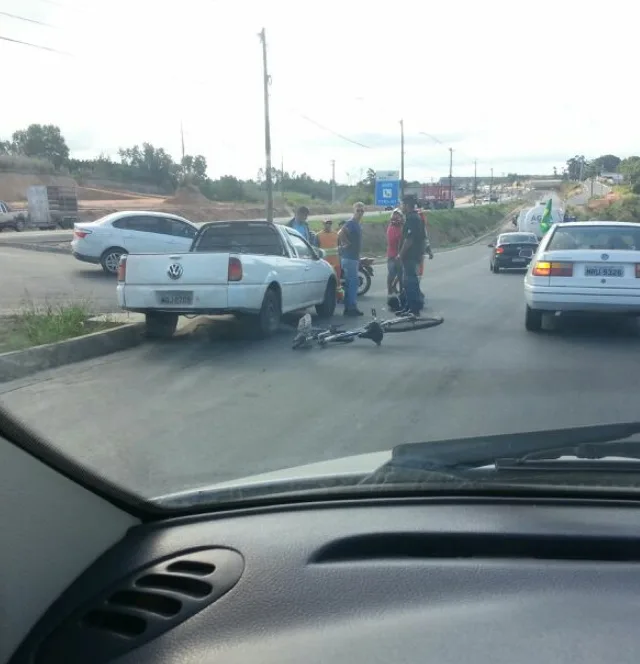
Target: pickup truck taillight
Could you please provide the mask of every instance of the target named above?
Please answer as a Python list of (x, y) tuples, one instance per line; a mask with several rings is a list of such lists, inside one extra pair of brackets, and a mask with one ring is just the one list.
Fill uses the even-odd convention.
[(239, 258), (234, 257), (230, 257), (228, 264), (228, 281), (238, 281), (242, 280), (243, 274), (242, 264)]
[(127, 256), (123, 255), (120, 259), (117, 272), (117, 278), (118, 282), (124, 282), (126, 277), (126, 272)]

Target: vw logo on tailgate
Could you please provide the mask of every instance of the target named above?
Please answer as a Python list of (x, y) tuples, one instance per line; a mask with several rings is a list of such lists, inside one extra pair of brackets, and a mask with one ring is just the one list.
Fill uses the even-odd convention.
[(167, 273), (171, 279), (176, 280), (182, 276), (183, 272), (183, 268), (181, 264), (177, 263), (173, 263), (168, 266)]

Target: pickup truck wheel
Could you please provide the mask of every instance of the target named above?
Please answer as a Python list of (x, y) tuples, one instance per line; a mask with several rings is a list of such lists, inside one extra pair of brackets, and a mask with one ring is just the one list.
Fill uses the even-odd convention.
[(167, 339), (172, 337), (176, 329), (178, 320), (178, 315), (169, 313), (159, 312), (151, 312), (146, 314), (145, 319), (145, 333), (148, 338), (159, 339)]
[(104, 251), (101, 257), (100, 262), (105, 273), (114, 275), (117, 274), (120, 258), (123, 255), (129, 253), (125, 250), (118, 247), (112, 247)]
[(18, 219), (15, 224), (15, 231), (20, 232), (24, 231), (25, 227), (25, 221), (22, 219)]
[(336, 307), (336, 284), (333, 279), (329, 279), (325, 291), (323, 302), (316, 306), (316, 313), (321, 318), (330, 318), (334, 315)]
[(265, 294), (260, 312), (254, 322), (254, 327), (255, 331), (259, 337), (264, 338), (272, 336), (279, 328), (282, 316), (279, 293), (271, 287)]

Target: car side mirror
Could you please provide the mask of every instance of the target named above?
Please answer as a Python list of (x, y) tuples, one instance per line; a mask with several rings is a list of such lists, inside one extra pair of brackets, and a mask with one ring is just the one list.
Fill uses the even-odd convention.
[(325, 249), (317, 248), (315, 250), (318, 258), (320, 259), (324, 259), (326, 255)]

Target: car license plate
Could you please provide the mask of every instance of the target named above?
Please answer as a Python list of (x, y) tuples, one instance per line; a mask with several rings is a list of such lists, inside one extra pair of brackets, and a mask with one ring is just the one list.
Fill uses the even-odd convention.
[(193, 302), (193, 291), (169, 291), (167, 292), (157, 292), (158, 301), (161, 305), (172, 306), (178, 306), (191, 305)]
[(610, 266), (588, 265), (585, 268), (585, 276), (590, 277), (617, 277), (619, 278), (624, 277), (624, 268), (621, 266)]
[(513, 258), (512, 261), (514, 263), (525, 263), (526, 261), (526, 259), (524, 258)]

